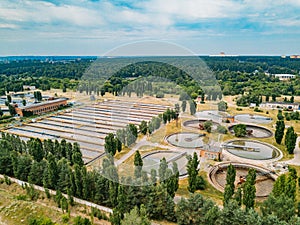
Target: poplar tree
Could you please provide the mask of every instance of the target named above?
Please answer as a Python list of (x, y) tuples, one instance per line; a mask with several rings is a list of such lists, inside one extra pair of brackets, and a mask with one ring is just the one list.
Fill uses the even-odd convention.
[(139, 126), (139, 129), (142, 134), (145, 135), (147, 134), (148, 128), (147, 122), (143, 120)]
[(193, 115), (196, 113), (196, 102), (194, 100), (190, 100), (189, 102), (190, 108), (190, 114)]
[(236, 175), (236, 171), (235, 167), (231, 164), (227, 167), (226, 182), (223, 198), (224, 196), (223, 205), (224, 203), (224, 207), (229, 201), (232, 197), (234, 193), (235, 186), (234, 184)]
[(283, 120), (278, 120), (276, 123), (275, 139), (277, 144), (281, 144), (281, 142), (283, 138), (284, 134), (285, 125)]
[(276, 180), (273, 186), (272, 193), (272, 194), (274, 197), (278, 197), (285, 192), (286, 176), (287, 175), (283, 174), (279, 176)]
[(234, 199), (238, 204), (240, 207), (242, 204), (242, 191), (241, 187), (238, 187), (238, 188), (235, 194), (234, 195)]
[(82, 191), (83, 187), (82, 178), (82, 174), (80, 168), (77, 164), (75, 164), (74, 169), (75, 187), (76, 185), (76, 196), (80, 198), (82, 197)]
[(256, 189), (255, 185), (256, 181), (256, 173), (255, 169), (251, 169), (253, 168), (249, 169), (246, 179), (246, 182), (244, 183), (243, 194), (243, 203), (245, 206), (247, 211), (248, 210), (251, 208), (254, 208), (256, 193)]
[(115, 140), (114, 135), (113, 133), (109, 133), (105, 138), (105, 145), (104, 143), (105, 152), (110, 154), (114, 156), (116, 152), (116, 144)]
[(289, 127), (286, 132), (285, 137), (285, 144), (286, 148), (289, 153), (290, 154), (294, 154), (294, 150), (296, 145), (297, 135), (294, 131), (294, 128), (293, 127)]
[(172, 171), (171, 169), (167, 169), (166, 172), (166, 177), (167, 177), (165, 181), (166, 186), (168, 194), (173, 198), (175, 197), (175, 193), (178, 189), (179, 185), (179, 174), (178, 167), (176, 162), (173, 162)]
[(197, 178), (199, 170), (198, 168), (199, 162), (198, 157), (196, 152), (194, 152), (193, 157), (189, 156), (188, 157), (187, 169), (188, 177), (188, 188), (189, 192), (194, 193), (197, 189)]
[(67, 154), (66, 153), (67, 143), (65, 139), (61, 139), (63, 140), (60, 142), (60, 153), (61, 157), (65, 157), (65, 159)]
[(72, 160), (73, 164), (76, 164), (80, 166), (80, 167), (84, 165), (84, 163), (82, 157), (82, 153), (81, 153), (79, 144), (76, 141), (73, 145), (73, 149)]
[(150, 171), (151, 176), (150, 179), (152, 184), (155, 186), (157, 182), (157, 173), (155, 169), (151, 169), (151, 173)]
[(134, 165), (135, 167), (134, 174), (136, 178), (140, 178), (142, 174), (143, 161), (141, 156), (139, 152), (140, 151), (136, 151), (134, 158)]
[(122, 151), (122, 142), (117, 138), (115, 138), (116, 148), (117, 151), (120, 152)]
[(127, 146), (129, 146), (135, 142), (137, 138), (138, 135), (137, 128), (134, 124), (128, 124), (126, 127), (126, 142)]
[(160, 183), (163, 183), (166, 178), (167, 178), (166, 175), (166, 171), (168, 167), (168, 165), (164, 156), (160, 161), (160, 163), (158, 171), (159, 175), (159, 179)]
[(182, 106), (181, 104), (182, 112), (184, 112), (186, 111), (186, 100), (185, 100), (183, 101), (182, 102)]

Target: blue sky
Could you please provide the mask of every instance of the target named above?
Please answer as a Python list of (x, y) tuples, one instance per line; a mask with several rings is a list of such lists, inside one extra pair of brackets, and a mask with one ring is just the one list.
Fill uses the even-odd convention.
[(222, 51), (228, 54), (266, 54), (270, 55), (293, 54), (300, 54), (300, 0), (130, 0), (126, 1), (122, 0), (0, 0), (0, 55), (102, 55), (111, 49), (124, 44), (149, 40), (171, 42), (189, 49), (193, 52), (199, 54), (217, 54)]

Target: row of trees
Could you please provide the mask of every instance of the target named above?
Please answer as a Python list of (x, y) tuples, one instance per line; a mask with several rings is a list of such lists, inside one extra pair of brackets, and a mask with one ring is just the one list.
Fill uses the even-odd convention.
[[(178, 187), (178, 170), (176, 166), (170, 171), (165, 164), (167, 162), (162, 162), (161, 169), (158, 174), (162, 181), (158, 183), (153, 181), (157, 179), (156, 171), (152, 173), (151, 179), (144, 175), (139, 179), (134, 180), (130, 177), (124, 178), (119, 178), (116, 167), (114, 165), (113, 158), (109, 153), (104, 160), (100, 171), (87, 171), (86, 167), (81, 163), (77, 164), (77, 160), (72, 166), (70, 161), (66, 158), (62, 157), (64, 151), (61, 143), (48, 152), (44, 150), (52, 147), (51, 141), (41, 142), (38, 138), (27, 142), (19, 141), (19, 138), (8, 134), (3, 134), (0, 144), (0, 173), (5, 175), (12, 176), (25, 181), (59, 191), (68, 195), (70, 200), (72, 196), (84, 199), (103, 205), (121, 210), (122, 213), (126, 213), (136, 206), (140, 207), (143, 203), (147, 210), (147, 214), (150, 218), (175, 220), (174, 213), (174, 203), (172, 197), (177, 189), (174, 185)], [(126, 179), (126, 185), (121, 185), (120, 179)], [(42, 157), (39, 152), (47, 152), (47, 156)], [(145, 185), (139, 186), (143, 180)], [(61, 201), (58, 201), (61, 205)]]
[(300, 120), (300, 115), (299, 111), (294, 111), (296, 112), (290, 112), (292, 113), (286, 112), (285, 111), (284, 116), (287, 121), (294, 120)]
[(254, 103), (258, 106), (261, 102), (262, 104), (262, 96), (251, 94), (252, 95), (248, 94), (249, 95), (243, 95), (236, 100), (237, 107), (238, 106), (246, 107), (248, 106), (252, 103)]
[(135, 143), (136, 140), (138, 135), (138, 131), (137, 127), (133, 124), (127, 124), (125, 128), (117, 130), (116, 135), (116, 139), (117, 139), (123, 144), (126, 146), (130, 146), (131, 144)]
[(284, 133), (285, 129), (285, 124), (283, 120), (279, 120), (276, 122), (275, 139), (277, 144), (281, 144), (284, 136), (285, 136), (284, 143), (289, 154), (293, 154), (296, 146), (297, 135), (292, 126), (287, 128), (286, 133)]
[[(190, 114), (193, 115), (196, 113), (197, 108), (197, 104), (194, 100), (189, 98), (188, 102), (189, 104)], [(187, 100), (183, 99), (185, 100), (179, 100), (182, 101), (181, 105), (181, 109), (183, 113), (184, 112), (186, 111), (187, 104)], [(180, 110), (180, 107), (179, 108)], [(179, 110), (178, 111), (179, 113)]]
[(141, 121), (140, 125), (139, 126), (139, 131), (136, 125), (132, 124), (128, 124), (125, 128), (117, 130), (115, 135), (112, 133), (108, 134), (105, 138), (105, 142), (104, 146), (105, 148), (105, 152), (110, 154), (115, 155), (116, 151), (120, 152), (122, 149), (122, 145), (127, 146), (129, 146), (135, 142), (138, 136), (138, 132), (143, 133), (141, 134), (146, 135), (147, 133), (151, 134), (160, 127), (162, 121), (165, 123), (169, 122), (174, 119), (178, 118), (179, 105), (176, 105), (174, 110), (168, 108), (164, 113), (152, 118), (148, 123), (145, 121)]
[(109, 133), (105, 138), (105, 142), (104, 146), (105, 152), (110, 154), (114, 156), (116, 153), (116, 151), (121, 152), (122, 148), (122, 142), (116, 137), (115, 136), (113, 133)]
[(179, 105), (177, 104), (176, 103), (175, 110), (171, 109), (168, 108), (162, 115), (162, 119), (164, 124), (167, 124), (165, 123), (172, 121), (170, 120), (174, 120), (178, 119), (179, 111)]
[(39, 91), (35, 91), (34, 94), (34, 98), (37, 99), (35, 100), (39, 102), (42, 101), (42, 93)]
[(231, 163), (227, 168), (226, 183), (224, 191), (224, 198), (223, 202), (225, 207), (230, 201), (234, 199), (237, 203), (239, 206), (244, 205), (246, 210), (252, 209), (254, 208), (256, 193), (255, 182), (256, 184), (256, 171), (253, 169), (249, 169), (248, 174), (246, 177), (246, 181), (238, 186), (236, 191), (235, 183), (236, 177), (236, 170), (235, 168)]
[[(9, 171), (5, 171), (10, 175), (26, 181), (59, 191), (56, 197), (59, 207), (67, 208), (65, 198), (61, 196), (60, 192), (66, 193), (71, 200), (73, 195), (77, 197), (93, 201), (99, 204), (115, 207), (114, 214), (111, 219), (116, 225), (123, 217), (124, 213), (128, 213), (135, 206), (141, 207), (144, 203), (149, 218), (161, 219), (176, 220), (174, 213), (175, 206), (173, 199), (178, 188), (179, 173), (177, 164), (173, 163), (172, 169), (168, 169), (168, 164), (165, 158), (162, 158), (157, 175), (156, 170), (152, 170), (150, 179), (142, 170), (143, 163), (139, 152), (136, 153), (134, 163), (136, 168), (135, 173), (137, 180), (133, 180), (129, 177), (126, 178), (129, 186), (120, 184), (117, 172), (113, 162), (113, 158), (108, 153), (108, 158), (103, 160), (102, 170), (101, 174), (95, 171), (87, 171), (85, 167), (74, 164), (71, 168), (71, 164), (67, 159), (63, 158), (59, 159), (50, 153), (50, 156), (42, 159), (36, 152), (40, 142), (38, 139), (27, 144), (31, 150), (24, 151), (20, 146), (18, 153), (11, 149), (20, 145), (13, 140), (18, 137), (9, 135), (5, 135), (1, 142), (1, 149), (7, 146), (9, 140), (16, 145), (8, 149), (18, 162), (4, 168), (12, 168), (12, 175)], [(137, 186), (140, 182), (145, 182), (146, 186)], [(50, 142), (46, 142), (44, 146), (48, 146)], [(9, 153), (4, 155), (10, 157)], [(159, 183), (156, 181), (159, 176)], [(61, 152), (57, 156), (61, 157)], [(190, 159), (188, 164), (192, 164)], [(198, 160), (194, 158), (194, 162)]]

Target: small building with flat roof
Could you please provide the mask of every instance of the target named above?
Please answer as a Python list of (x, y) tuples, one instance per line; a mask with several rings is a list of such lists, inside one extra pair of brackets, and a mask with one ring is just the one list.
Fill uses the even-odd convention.
[(205, 145), (201, 148), (197, 148), (199, 151), (200, 149), (200, 157), (203, 157), (209, 159), (216, 160), (220, 160), (222, 156), (222, 150), (221, 148), (216, 146)]
[(299, 110), (299, 103), (280, 102), (264, 102), (266, 103), (261, 103), (260, 106), (262, 108), (280, 109), (295, 110)]
[(296, 76), (297, 75), (289, 74), (274, 74), (272, 75), (276, 78), (280, 78), (278, 79), (282, 81), (287, 80), (294, 79)]
[(23, 90), (36, 90), (36, 86), (24, 85), (23, 86)]

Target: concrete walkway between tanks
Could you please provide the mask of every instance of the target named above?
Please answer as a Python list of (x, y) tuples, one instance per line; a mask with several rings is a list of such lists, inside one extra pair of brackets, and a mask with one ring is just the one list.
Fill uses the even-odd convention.
[(183, 152), (184, 151), (188, 153), (189, 154), (193, 154), (193, 152), (197, 151), (194, 149), (189, 149), (178, 147), (171, 145), (165, 145), (158, 143), (154, 143), (147, 140), (147, 136), (144, 136), (139, 142), (135, 144), (129, 152), (124, 155), (118, 160), (115, 162), (115, 166), (119, 166), (121, 164), (134, 154), (137, 150), (143, 146), (148, 146), (155, 147), (167, 150), (171, 149), (173, 151)]
[(125, 161), (137, 151), (140, 147), (145, 146), (150, 146), (163, 148), (167, 149), (167, 146), (162, 145), (158, 143), (154, 143), (147, 141), (147, 136), (144, 136), (138, 143), (134, 145), (130, 151), (124, 155), (118, 160), (115, 162), (115, 166), (119, 166), (121, 164)]

